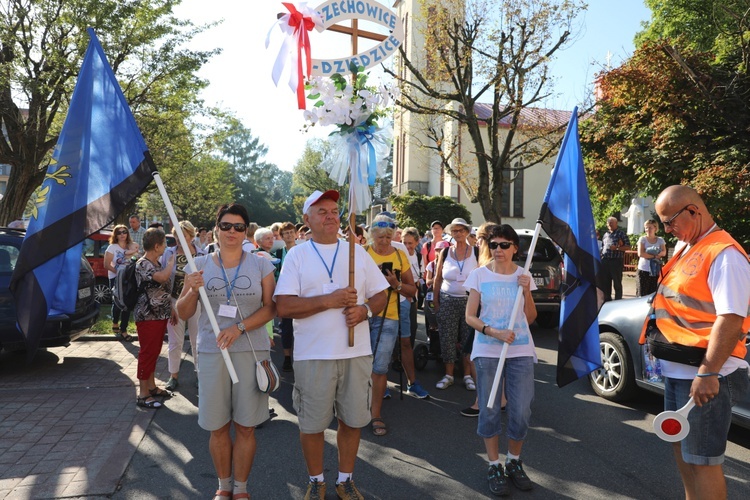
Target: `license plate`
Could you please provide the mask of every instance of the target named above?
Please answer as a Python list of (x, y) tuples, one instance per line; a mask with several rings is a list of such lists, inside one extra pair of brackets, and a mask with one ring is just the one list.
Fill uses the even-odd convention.
[(536, 286), (544, 286), (546, 285), (545, 280), (544, 278), (538, 277), (534, 277), (534, 282)]
[(88, 287), (87, 288), (81, 289), (78, 290), (78, 297), (79, 299), (83, 299), (88, 297), (91, 296), (91, 289), (92, 288)]

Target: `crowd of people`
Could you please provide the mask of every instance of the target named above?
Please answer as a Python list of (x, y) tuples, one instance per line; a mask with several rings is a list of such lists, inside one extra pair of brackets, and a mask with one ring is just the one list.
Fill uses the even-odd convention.
[[(363, 427), (379, 438), (389, 433), (383, 401), (390, 398), (386, 376), (394, 359), (400, 362), (407, 379), (406, 392), (422, 400), (430, 394), (417, 378), (413, 355), (418, 307), (424, 307), (430, 344), (437, 348), (445, 370), (435, 389), (444, 391), (454, 384), (458, 362), (465, 390), (476, 391), (476, 403), (460, 413), (477, 418), (477, 433), (484, 443), (488, 461), (487, 480), (492, 495), (510, 495), (510, 484), (523, 491), (534, 487), (524, 468), (520, 453), (530, 425), (536, 353), (529, 326), (537, 316), (533, 298), (534, 282), (516, 263), (520, 237), (510, 225), (486, 223), (476, 230), (460, 217), (445, 225), (436, 219), (424, 236), (414, 227), (399, 228), (393, 215), (385, 212), (374, 218), (369, 227), (342, 228), (338, 191), (313, 192), (304, 203), (302, 224), (280, 223), (258, 228), (242, 205), (228, 204), (218, 209), (213, 232), (182, 220), (172, 233), (188, 243), (168, 248), (164, 231), (158, 227), (142, 228), (137, 217), (130, 218), (130, 230), (123, 225), (115, 226), (104, 261), (112, 279), (119, 267), (135, 257), (138, 284), (144, 288), (133, 311), (139, 342), (137, 405), (150, 409), (160, 408), (179, 386), (180, 354), (187, 329), (198, 375), (199, 401), (198, 424), (209, 433), (209, 450), (220, 483), (214, 499), (249, 498), (247, 483), (256, 449), (254, 429), (269, 418), (268, 393), (259, 388), (255, 362), (269, 359), (275, 335), (280, 334), (284, 357), (282, 371), (294, 373), (293, 404), (299, 423), (301, 446), (309, 477), (305, 499), (326, 498), (323, 457), (325, 429), (337, 418), (338, 475), (334, 485), (339, 498), (363, 498), (354, 484), (353, 473)], [(747, 370), (747, 363), (735, 361), (735, 345), (728, 341), (708, 350), (705, 365), (694, 373), (667, 366), (667, 407), (677, 409), (692, 395), (699, 407), (710, 405), (735, 370)], [(657, 222), (649, 219), (639, 243), (638, 287), (641, 294), (656, 292), (666, 247), (663, 239), (656, 236)], [(674, 453), (688, 493), (701, 490), (701, 466), (720, 467), (723, 449), (705, 450), (697, 443)], [(603, 239), (603, 266), (619, 299), (623, 293), (616, 283), (622, 272), (621, 254), (629, 244), (614, 223)], [(747, 332), (748, 286), (732, 282), (742, 295), (714, 313), (732, 315), (732, 328)], [(154, 372), (165, 330), (169, 337), (169, 379), (164, 388), (156, 387)], [(690, 201), (688, 215), (705, 214), (696, 233), (712, 222), (698, 195), (680, 191), (671, 198)], [(130, 313), (112, 306), (113, 330), (124, 341), (133, 340), (127, 331)], [(498, 398), (487, 408), (501, 351), (508, 345)], [(354, 230), (355, 285), (349, 285), (350, 247), (345, 238)], [(684, 209), (662, 224), (683, 241), (676, 222)], [(240, 381), (233, 385), (222, 351), (227, 351)], [(656, 203), (660, 217), (677, 203), (668, 197)], [(509, 326), (514, 300), (520, 292), (521, 304), (514, 326)], [(499, 437), (505, 432), (509, 443), (504, 462), (499, 449)], [(187, 253), (194, 259), (197, 270), (188, 272)], [(200, 290), (205, 290), (209, 308), (201, 307)], [(711, 329), (696, 334), (703, 339), (714, 338)], [(731, 412), (731, 397), (720, 398)], [(717, 481), (715, 468), (705, 476)], [(669, 311), (671, 298), (661, 305)], [(706, 420), (717, 418), (704, 411)], [(665, 330), (682, 328), (669, 324)]]

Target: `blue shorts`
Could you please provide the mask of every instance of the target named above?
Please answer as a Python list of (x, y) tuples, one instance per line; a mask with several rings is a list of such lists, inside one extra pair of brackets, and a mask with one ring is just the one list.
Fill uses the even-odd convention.
[[(377, 316), (370, 319), (370, 328), (371, 346), (373, 353), (373, 373), (382, 375), (387, 373), (398, 334), (399, 328), (399, 324), (398, 320), (388, 319), (381, 316)], [(382, 332), (379, 330), (382, 322)], [(380, 332), (380, 340), (377, 339)]]
[(399, 314), (400, 336), (402, 338), (411, 336), (411, 323), (410, 319), (411, 311), (411, 306), (412, 304), (409, 300), (399, 301)]
[[(732, 408), (736, 403), (749, 390), (748, 369), (739, 369), (719, 380), (720, 388), (717, 396), (701, 407), (695, 406), (687, 416), (691, 431), (681, 443), (682, 458), (686, 463), (696, 465), (719, 465), (723, 463), (728, 434), (732, 418)], [(665, 410), (676, 410), (684, 406), (689, 399), (690, 389), (694, 380), (665, 378)]]
[(498, 358), (479, 357), (474, 359), (477, 375), (477, 393), (480, 413), (478, 419), (477, 434), (484, 439), (499, 436), (502, 432), (501, 393), (505, 379), (505, 391), (507, 402), (506, 408), (508, 420), (507, 438), (522, 442), (526, 437), (528, 431), (531, 414), (531, 407), (534, 397), (534, 358), (529, 356), (506, 358), (504, 368), (495, 402), (492, 408), (487, 408), (488, 401), (498, 364)]

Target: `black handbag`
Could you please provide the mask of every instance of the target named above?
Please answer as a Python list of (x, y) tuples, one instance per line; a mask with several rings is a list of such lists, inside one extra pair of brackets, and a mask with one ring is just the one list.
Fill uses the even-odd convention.
[(691, 346), (686, 346), (670, 342), (657, 327), (655, 319), (650, 319), (647, 326), (646, 333), (646, 338), (653, 356), (659, 359), (697, 367), (701, 364), (708, 349), (704, 348)]

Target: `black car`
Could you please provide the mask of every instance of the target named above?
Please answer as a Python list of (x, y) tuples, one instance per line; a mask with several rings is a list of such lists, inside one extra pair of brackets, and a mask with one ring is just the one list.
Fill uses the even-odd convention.
[[(653, 357), (646, 364), (646, 358), (649, 354), (644, 346), (639, 344), (640, 335), (644, 321), (650, 309), (649, 301), (654, 295), (643, 297), (610, 301), (603, 305), (598, 315), (602, 368), (591, 373), (589, 377), (592, 389), (601, 397), (616, 402), (624, 401), (635, 395), (638, 387), (662, 395), (664, 391), (663, 377), (659, 368), (653, 370)], [(747, 395), (733, 407), (733, 422), (750, 429), (750, 395)], [(750, 361), (749, 350), (745, 360)], [(746, 338), (746, 342), (750, 348), (750, 339)]]
[[(538, 290), (532, 292), (538, 314), (536, 321), (539, 326), (545, 328), (553, 328), (558, 326), (559, 321), (561, 298), (561, 287), (564, 280), (564, 270), (562, 257), (553, 242), (548, 238), (540, 234), (535, 248), (530, 271)], [(516, 231), (520, 239), (520, 247), (516, 259), (519, 266), (524, 267), (527, 258), (528, 251), (533, 235), (533, 231), (521, 229)]]
[[(51, 347), (67, 345), (85, 332), (96, 322), (98, 315), (98, 305), (94, 299), (94, 273), (86, 258), (82, 256), (79, 276), (78, 295), (75, 312), (69, 315), (65, 314), (49, 316), (41, 336), (39, 347)], [(15, 303), (9, 289), (10, 280), (18, 257), (25, 233), (24, 230), (0, 228), (0, 348), (10, 351), (26, 350), (24, 337), (17, 329)]]

